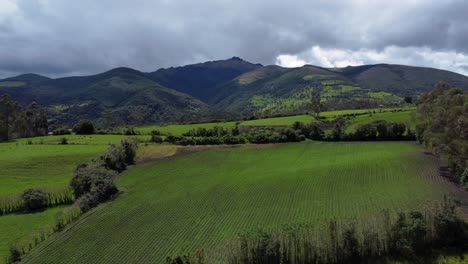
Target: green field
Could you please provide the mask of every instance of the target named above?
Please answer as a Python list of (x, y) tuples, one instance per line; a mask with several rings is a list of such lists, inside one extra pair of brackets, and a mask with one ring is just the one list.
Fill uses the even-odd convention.
[[(0, 144), (0, 197), (18, 194), (29, 188), (36, 187), (57, 188), (59, 189), (68, 186), (73, 172), (78, 164), (86, 162), (93, 158), (99, 153), (108, 148), (108, 144), (118, 143), (124, 138), (130, 138), (122, 135), (94, 135), (88, 136), (68, 135), (66, 136), (56, 136), (40, 137), (29, 139), (21, 139), (11, 142)], [(43, 212), (31, 214), (17, 214), (0, 216), (0, 264), (5, 259), (9, 248), (13, 243), (26, 239), (38, 229), (54, 223), (54, 216), (64, 208), (60, 207), (49, 209)], [(62, 145), (58, 144), (63, 137), (68, 139), (68, 145)]]
[(0, 196), (17, 193), (21, 192), (28, 188), (40, 186), (57, 187), (62, 187), (68, 185), (72, 174), (77, 164), (85, 162), (92, 158), (98, 153), (106, 149), (107, 145), (50, 145), (44, 144), (30, 145), (12, 143), (0, 143)]
[(293, 144), (272, 145), (260, 147), (251, 146), (205, 151), (178, 156), (156, 162), (140, 165), (119, 176), (119, 187), (127, 192), (113, 202), (93, 210), (81, 221), (43, 243), (27, 257), (25, 263), (163, 263), (167, 255), (189, 252), (202, 247), (213, 247), (241, 232), (249, 231), (259, 226), (273, 228), (292, 223), (317, 223), (330, 218), (360, 217), (378, 213), (383, 209), (400, 210), (420, 208), (426, 201), (439, 198), (446, 191), (439, 181), (438, 168), (432, 157), (422, 154), (422, 149), (415, 143), (386, 142), (374, 143), (339, 143), (308, 142)]
[(316, 119), (315, 118), (309, 115), (299, 115), (297, 116), (292, 116), (280, 117), (261, 119), (245, 121), (240, 124), (242, 126), (286, 126), (291, 125), (295, 122), (297, 121), (305, 123), (309, 123), (314, 121)]
[(4, 263), (4, 261), (8, 255), (8, 251), (11, 245), (25, 240), (29, 242), (30, 236), (36, 232), (41, 228), (54, 223), (55, 215), (63, 210), (64, 207), (57, 207), (42, 212), (31, 214), (20, 214), (0, 216), (0, 263)]
[(175, 125), (159, 125), (139, 127), (135, 129), (138, 133), (149, 135), (153, 130), (157, 130), (164, 134), (169, 134), (179, 136), (186, 132), (190, 131), (191, 129), (200, 128), (212, 128), (216, 126), (226, 128), (230, 128), (235, 126), (235, 122), (220, 122), (216, 123), (207, 123), (197, 124)]
[(406, 125), (414, 130), (415, 125), (411, 118), (413, 111), (401, 111), (399, 112), (388, 112), (368, 114), (362, 115), (357, 116), (350, 120), (349, 124), (347, 127), (347, 132), (352, 132), (360, 125), (372, 122), (378, 120), (384, 120), (388, 122), (395, 122), (407, 124)]

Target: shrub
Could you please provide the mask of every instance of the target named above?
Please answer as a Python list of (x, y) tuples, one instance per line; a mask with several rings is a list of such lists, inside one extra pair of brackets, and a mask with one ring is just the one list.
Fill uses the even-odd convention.
[(246, 143), (246, 139), (242, 136), (232, 136), (228, 135), (223, 138), (224, 143), (229, 145), (240, 144), (244, 144)]
[(124, 162), (128, 165), (133, 165), (135, 162), (136, 152), (137, 146), (138, 144), (136, 140), (124, 140), (122, 141), (121, 142), (121, 147), (123, 148), (124, 156)]
[(43, 209), (47, 207), (47, 194), (42, 191), (43, 190), (35, 189), (28, 189), (23, 192), (22, 197), (23, 203), (25, 210), (30, 211), (35, 211)]
[(84, 119), (74, 126), (73, 131), (77, 134), (94, 134), (95, 132), (95, 127), (91, 120)]
[(54, 135), (67, 135), (72, 133), (67, 129), (62, 127), (63, 128), (58, 128), (52, 131)]
[(156, 135), (152, 135), (150, 141), (156, 143), (163, 143), (163, 140), (160, 136)]
[(462, 173), (460, 181), (462, 186), (466, 189), (468, 189), (468, 167), (466, 168), (465, 168), (463, 173)]
[(137, 133), (134, 129), (133, 127), (129, 127), (124, 131), (124, 135), (137, 135)]
[(7, 258), (7, 263), (17, 263), (21, 261), (21, 253), (17, 246), (12, 245), (14, 246), (10, 246), (8, 260)]
[(104, 190), (103, 194), (104, 193), (108, 193), (107, 191), (112, 189), (116, 190), (115, 186), (113, 182), (117, 174), (116, 172), (102, 167), (95, 163), (90, 164), (92, 165), (80, 165), (76, 170), (70, 184), (77, 199), (84, 195), (93, 191), (97, 191), (101, 192), (100, 189)]
[(158, 136), (162, 135), (162, 133), (158, 130), (152, 130), (151, 133), (151, 135)]
[(62, 145), (67, 145), (68, 143), (68, 142), (67, 138), (61, 138), (60, 143)]

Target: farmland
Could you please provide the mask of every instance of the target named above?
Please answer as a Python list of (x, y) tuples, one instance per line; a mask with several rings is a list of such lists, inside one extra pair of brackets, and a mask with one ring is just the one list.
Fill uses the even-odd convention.
[(77, 164), (87, 161), (106, 148), (106, 145), (60, 145), (56, 144), (52, 145), (43, 144), (31, 145), (24, 144), (13, 142), (15, 143), (6, 143), (0, 144), (0, 165), (2, 169), (0, 171), (0, 196), (17, 193), (23, 191), (28, 188), (40, 186), (57, 187), (61, 187), (68, 184), (72, 173)]
[(186, 132), (187, 132), (192, 129), (197, 128), (212, 128), (215, 126), (217, 126), (225, 128), (230, 128), (234, 126), (236, 122), (215, 122), (211, 123), (192, 124), (184, 125), (164, 125), (146, 126), (137, 128), (136, 131), (142, 134), (151, 134), (152, 130), (157, 130), (164, 134), (181, 135)]
[[(179, 136), (188, 131), (198, 128), (212, 128), (215, 126), (226, 128), (230, 128), (235, 127), (236, 123), (240, 126), (290, 126), (297, 121), (305, 123), (317, 122), (315, 118), (310, 115), (297, 115), (291, 116), (265, 118), (235, 122), (216, 122), (208, 123), (190, 124), (168, 125), (159, 125), (138, 127), (134, 130), (139, 133), (145, 135), (149, 135), (153, 130), (157, 130), (164, 134), (169, 134)], [(354, 129), (357, 125), (381, 119), (392, 122), (401, 122), (409, 124), (410, 122), (410, 114), (415, 108), (385, 108), (383, 109), (366, 109), (348, 110), (328, 111), (320, 113), (320, 116), (325, 120), (330, 121), (340, 116), (357, 114), (357, 116), (351, 120), (351, 127)], [(391, 110), (393, 110), (400, 110), (397, 112)]]
[[(109, 144), (119, 142), (128, 136), (114, 135), (89, 135), (85, 136), (75, 135), (68, 135), (64, 136), (54, 136), (20, 139), (13, 142), (0, 143), (0, 198), (19, 194), (28, 188), (39, 187), (46, 190), (59, 190), (68, 186), (73, 172), (78, 164), (88, 161), (107, 148)], [(0, 216), (0, 264), (5, 259), (8, 249), (12, 244), (26, 240), (39, 229), (53, 224), (56, 214), (64, 209), (59, 207), (32, 214), (17, 214)], [(159, 152), (162, 156), (165, 152), (158, 149), (161, 147), (152, 147), (151, 152), (152, 156)], [(65, 145), (58, 144), (62, 138), (67, 138), (69, 144)], [(172, 145), (161, 148), (173, 149)]]
[(329, 143), (308, 142), (303, 143), (263, 146), (247, 146), (198, 152), (136, 166), (120, 176), (118, 186), (126, 192), (115, 201), (92, 210), (79, 224), (73, 224), (67, 231), (57, 234), (42, 244), (27, 256), (26, 263), (84, 263), (113, 263), (144, 262), (163, 263), (167, 255), (190, 252), (201, 247), (213, 247), (239, 233), (262, 227), (273, 229), (290, 223), (317, 223), (332, 218), (340, 219), (375, 214), (386, 208), (394, 211), (420, 208), (426, 201), (439, 198), (447, 191), (439, 181), (437, 166), (432, 156), (423, 155), (420, 147), (413, 143)]

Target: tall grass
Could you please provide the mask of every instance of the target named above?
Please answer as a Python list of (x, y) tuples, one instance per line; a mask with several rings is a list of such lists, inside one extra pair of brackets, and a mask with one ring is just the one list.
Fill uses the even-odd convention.
[[(61, 205), (71, 204), (75, 201), (72, 189), (68, 186), (64, 187), (40, 187), (34, 188), (40, 190), (47, 194), (47, 207), (53, 207)], [(0, 196), (0, 215), (5, 215), (13, 213), (17, 213), (24, 210), (24, 202), (21, 196), (23, 194), (19, 193), (19, 194), (8, 195), (4, 196)]]
[(286, 228), (272, 232), (261, 230), (239, 236), (235, 239), (226, 242), (213, 250), (198, 250), (194, 254), (167, 258), (166, 263), (171, 264), (221, 264), (323, 264), (356, 263), (389, 263), (396, 259), (413, 261), (418, 260), (426, 260), (418, 263), (430, 263), (437, 258), (436, 254), (444, 250), (464, 250), (468, 244), (468, 231), (467, 224), (457, 217), (454, 204), (448, 199), (444, 199), (441, 203), (437, 203), (421, 211), (403, 212), (396, 214), (385, 212), (371, 218), (355, 220), (331, 220), (325, 225), (299, 226)]

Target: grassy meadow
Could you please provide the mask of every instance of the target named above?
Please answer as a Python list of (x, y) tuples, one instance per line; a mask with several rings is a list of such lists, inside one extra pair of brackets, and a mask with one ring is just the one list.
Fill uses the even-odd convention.
[(150, 135), (153, 130), (157, 130), (164, 134), (171, 134), (176, 136), (180, 136), (184, 133), (196, 128), (212, 128), (215, 126), (226, 128), (230, 128), (235, 126), (236, 122), (216, 122), (214, 123), (189, 124), (183, 125), (156, 125), (139, 127), (135, 129), (139, 133), (147, 135)]
[[(21, 193), (28, 188), (39, 187), (46, 190), (60, 190), (68, 186), (73, 172), (78, 164), (86, 162), (105, 150), (109, 144), (116, 144), (129, 136), (115, 135), (66, 135), (64, 136), (52, 136), (21, 139), (12, 142), (0, 143), (0, 203), (4, 199)], [(30, 214), (15, 214), (0, 216), (0, 264), (4, 261), (10, 247), (13, 243), (28, 239), (30, 235), (35, 233), (38, 229), (43, 228), (54, 223), (55, 215), (62, 211), (64, 207), (59, 207), (46, 210), (42, 212)], [(155, 155), (159, 152), (161, 156), (175, 147), (169, 146), (153, 147), (140, 155)], [(67, 138), (68, 144), (64, 145), (59, 144), (62, 138)], [(144, 139), (148, 136), (137, 136)], [(159, 149), (167, 149), (166, 152)]]
[(26, 259), (26, 263), (164, 263), (166, 256), (190, 252), (198, 248), (216, 247), (221, 241), (232, 238), (236, 235), (260, 227), (274, 229), (286, 224), (303, 223), (319, 223), (331, 218), (343, 219), (365, 217), (389, 209), (393, 211), (421, 208), (427, 201), (440, 198), (447, 190), (439, 183), (438, 168), (432, 157), (422, 154), (422, 148), (414, 143), (391, 142), (349, 143), (305, 142), (301, 143), (260, 146), (245, 146), (204, 151), (177, 156), (151, 163), (139, 165), (120, 175), (118, 185), (126, 192), (114, 201), (94, 209), (77, 224), (73, 224), (64, 232), (58, 233), (35, 249)]
[[(401, 122), (411, 126), (410, 114), (414, 111), (414, 108), (400, 108), (398, 112), (392, 112), (393, 108), (385, 108), (381, 109), (366, 109), (346, 110), (328, 111), (320, 113), (321, 117), (328, 121), (330, 121), (340, 116), (357, 114), (358, 115), (350, 120), (349, 130), (353, 130), (360, 124), (368, 123), (373, 121), (382, 119), (391, 122)], [(208, 123), (177, 125), (158, 125), (138, 127), (134, 130), (143, 135), (150, 135), (152, 130), (157, 130), (164, 134), (169, 134), (177, 136), (180, 136), (184, 133), (197, 128), (212, 128), (216, 126), (227, 128), (231, 128), (235, 126), (236, 122), (220, 122), (218, 123)], [(266, 118), (237, 122), (241, 126), (290, 126), (296, 121), (307, 123), (316, 122), (316, 119), (310, 115), (296, 115), (294, 116), (290, 116)]]
[(31, 145), (14, 143), (0, 143), (0, 196), (17, 193), (21, 192), (28, 188), (41, 186), (54, 187), (60, 187), (68, 185), (71, 176), (77, 164), (85, 162), (92, 158), (98, 153), (106, 149), (106, 145), (65, 145), (35, 144)]

